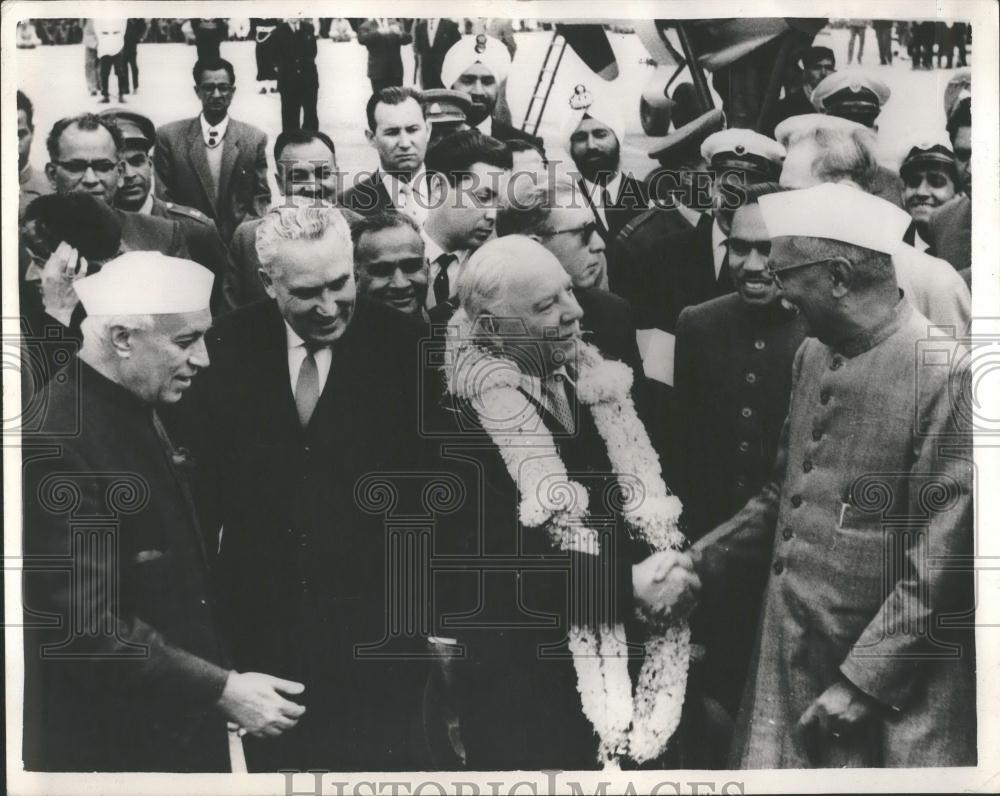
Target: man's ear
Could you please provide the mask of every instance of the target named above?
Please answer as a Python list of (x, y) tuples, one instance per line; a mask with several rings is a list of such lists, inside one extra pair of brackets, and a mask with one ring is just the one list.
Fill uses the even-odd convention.
[(273, 299), (276, 298), (276, 294), (272, 277), (263, 267), (258, 270), (258, 275), (265, 290), (269, 297)]
[(430, 203), (432, 207), (438, 207), (443, 204), (447, 196), (447, 179), (441, 174), (436, 172), (428, 175), (428, 182)]
[(832, 295), (836, 298), (843, 298), (849, 291), (854, 282), (855, 271), (853, 263), (845, 257), (837, 257), (831, 259), (828, 267), (832, 285)]
[(371, 145), (374, 146), (375, 142), (375, 136), (374, 132), (366, 128), (364, 131), (365, 137), (370, 146)]
[(133, 331), (124, 326), (116, 325), (109, 330), (109, 338), (112, 346), (118, 356), (123, 359), (127, 359), (131, 356), (133, 349), (133, 341), (132, 337)]
[(51, 162), (47, 162), (44, 168), (45, 174), (54, 192), (56, 189), (55, 171), (56, 165)]

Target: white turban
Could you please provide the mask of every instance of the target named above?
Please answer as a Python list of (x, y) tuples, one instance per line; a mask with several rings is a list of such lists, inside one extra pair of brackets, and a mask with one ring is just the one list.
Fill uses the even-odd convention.
[(506, 79), (511, 67), (511, 57), (505, 45), (499, 40), (485, 34), (465, 35), (448, 50), (441, 67), (441, 79), (445, 88), (451, 88), (458, 79), (467, 69), (475, 64), (482, 64), (489, 69), (499, 83)]
[[(571, 103), (563, 125), (561, 139), (568, 153), (570, 149), (570, 141), (571, 137), (585, 117), (593, 118), (612, 130), (618, 141), (619, 145), (623, 144), (625, 129), (625, 120), (617, 104), (607, 97), (596, 96), (584, 107), (573, 107), (577, 98), (589, 96), (585, 86), (579, 85), (570, 99)], [(584, 104), (589, 101), (583, 100)]]

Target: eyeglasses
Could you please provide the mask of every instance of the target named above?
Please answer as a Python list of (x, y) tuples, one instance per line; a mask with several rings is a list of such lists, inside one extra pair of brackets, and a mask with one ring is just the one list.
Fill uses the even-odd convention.
[(109, 174), (117, 168), (119, 162), (105, 159), (92, 161), (78, 159), (63, 161), (54, 161), (57, 165), (69, 173), (75, 175), (84, 175), (88, 169), (92, 169), (96, 175), (105, 175)]
[(545, 237), (553, 237), (560, 234), (580, 234), (584, 243), (589, 243), (593, 235), (599, 232), (599, 227), (596, 221), (590, 221), (582, 225), (561, 229), (555, 229), (548, 232)]
[(769, 261), (765, 269), (768, 274), (775, 282), (779, 288), (783, 286), (780, 274), (788, 271), (795, 270), (814, 265), (830, 262), (831, 258), (825, 258), (818, 260), (795, 264), (778, 269), (774, 269)]

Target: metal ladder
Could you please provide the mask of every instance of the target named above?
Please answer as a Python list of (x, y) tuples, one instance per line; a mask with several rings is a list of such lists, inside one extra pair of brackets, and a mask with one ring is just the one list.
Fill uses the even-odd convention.
[[(554, 32), (544, 59), (521, 129), (531, 134), (536, 135), (563, 56), (567, 45), (566, 41), (558, 31)], [(554, 65), (550, 66), (554, 59)]]

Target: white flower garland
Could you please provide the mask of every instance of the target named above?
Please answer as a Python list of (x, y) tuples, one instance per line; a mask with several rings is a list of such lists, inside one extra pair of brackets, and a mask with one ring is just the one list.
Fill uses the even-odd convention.
[[(596, 531), (587, 524), (588, 498), (586, 487), (569, 479), (566, 467), (533, 404), (519, 388), (527, 386), (515, 362), (487, 351), (470, 340), (471, 323), (462, 309), (452, 319), (444, 367), (449, 393), (469, 401), (504, 460), (520, 494), (519, 517), (524, 526), (545, 526), (554, 544), (563, 550), (598, 555), (600, 542)], [(607, 768), (616, 768), (625, 756), (641, 764), (661, 755), (679, 723), (686, 689), (690, 642), (688, 623), (679, 619), (660, 631), (652, 631), (645, 643), (645, 657), (634, 692), (629, 674), (625, 629), (621, 623), (596, 627), (572, 626), (568, 634), (583, 711), (599, 737), (599, 761)], [(579, 402), (589, 408), (625, 496), (622, 513), (627, 523), (656, 551), (680, 548), (685, 540), (678, 528), (681, 502), (667, 492), (658, 459), (629, 394), (633, 375), (625, 364), (604, 359), (595, 347), (581, 342), (578, 349), (576, 386)]]

